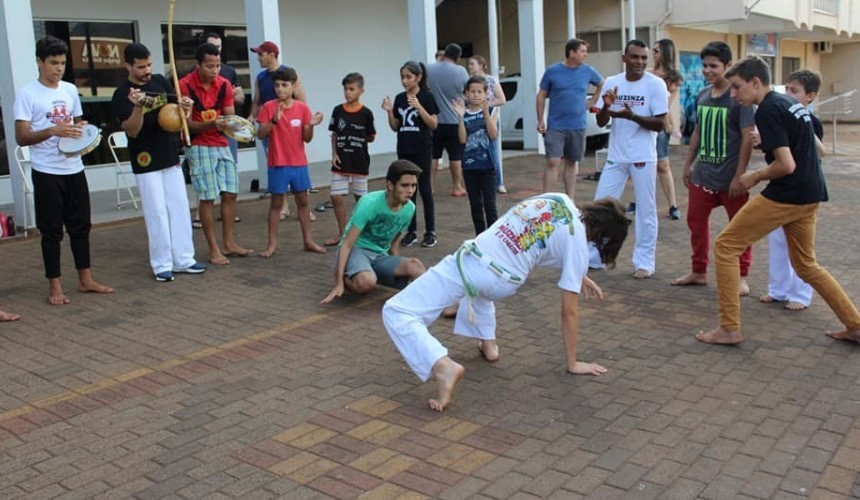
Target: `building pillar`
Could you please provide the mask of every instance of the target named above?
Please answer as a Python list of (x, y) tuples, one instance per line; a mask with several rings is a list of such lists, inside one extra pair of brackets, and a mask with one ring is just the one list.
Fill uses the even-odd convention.
[(637, 38), (636, 34), (636, 30), (635, 5), (635, 0), (628, 0), (629, 13), (628, 36), (628, 41), (633, 40)]
[(33, 216), (26, 217), (27, 226), (35, 226), (32, 199), (25, 196), (23, 190), (25, 180), (22, 176), (17, 164), (15, 154), (16, 145), (13, 107), (18, 90), (38, 78), (38, 71), (35, 62), (35, 39), (31, 3), (27, 0), (0, 0), (0, 63), (0, 92), (4, 114), (3, 122), (14, 205), (14, 216), (17, 224), (23, 225), (25, 220), (25, 212)]
[(438, 46), (436, 20), (436, 0), (408, 0), (408, 24), (410, 40), (410, 53), (412, 59), (427, 64), (435, 61), (435, 55)]
[(575, 4), (574, 0), (567, 0), (567, 38), (568, 40), (576, 38), (576, 31), (575, 8)]
[(542, 76), (545, 69), (544, 21), (543, 0), (518, 0), (518, 17), (521, 75), (520, 87), (517, 92), (523, 95), (523, 143), (524, 149), (537, 149), (539, 153), (544, 153), (544, 146), (537, 133), (537, 118), (532, 105), (537, 95), (539, 80)]
[[(248, 48), (255, 47), (265, 41), (274, 41), (281, 50), (284, 46), (281, 36), (278, 0), (244, 0)], [(261, 141), (258, 140), (256, 149), (257, 155), (257, 176), (261, 192), (265, 192), (267, 188), (267, 180), (268, 170), (266, 154)], [(260, 65), (255, 54), (249, 51), (248, 57), (251, 80), (251, 96), (254, 92), (256, 75), (263, 69)], [(281, 61), (284, 62), (282, 50)]]

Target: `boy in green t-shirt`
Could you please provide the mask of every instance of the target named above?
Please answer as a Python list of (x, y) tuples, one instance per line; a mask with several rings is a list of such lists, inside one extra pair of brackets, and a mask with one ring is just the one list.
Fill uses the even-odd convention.
[(419, 259), (399, 257), (400, 240), (415, 213), (415, 204), (410, 200), (417, 187), (417, 179), (422, 169), (408, 160), (397, 160), (390, 165), (386, 177), (386, 190), (373, 192), (361, 197), (345, 229), (337, 254), (335, 264), (335, 284), (331, 291), (320, 303), (325, 304), (342, 295), (346, 289), (356, 294), (370, 293), (378, 283), (400, 289), (425, 272), (425, 268)]

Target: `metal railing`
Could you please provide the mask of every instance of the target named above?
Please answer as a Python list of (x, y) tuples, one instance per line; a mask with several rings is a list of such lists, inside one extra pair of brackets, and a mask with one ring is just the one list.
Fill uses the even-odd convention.
[(839, 11), (839, 0), (814, 0), (813, 9), (819, 11), (835, 15), (837, 15)]
[(837, 154), (837, 121), (839, 117), (851, 114), (853, 111), (853, 96), (858, 90), (853, 88), (852, 90), (821, 99), (817, 103), (816, 108), (817, 114), (823, 117), (828, 116), (832, 116), (832, 150), (833, 154)]

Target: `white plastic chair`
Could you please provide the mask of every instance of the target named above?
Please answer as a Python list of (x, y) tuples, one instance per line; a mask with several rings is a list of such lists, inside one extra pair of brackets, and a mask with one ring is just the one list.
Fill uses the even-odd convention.
[[(135, 210), (138, 210), (138, 203), (126, 176), (130, 175), (130, 172), (124, 171), (121, 163), (116, 152), (117, 149), (128, 148), (127, 136), (124, 131), (118, 131), (110, 134), (108, 139), (108, 143), (115, 163), (116, 189), (116, 198), (117, 210), (120, 210), (123, 204), (132, 203)], [(121, 196), (122, 188), (121, 183), (127, 192), (130, 198), (129, 200), (123, 200)]]
[(24, 203), (23, 211), (24, 217), (22, 222), (23, 224), (24, 237), (28, 237), (28, 229), (36, 226), (29, 223), (29, 209), (33, 195), (33, 190), (30, 181), (29, 172), (30, 162), (29, 147), (16, 146), (15, 153), (16, 162), (18, 166), (22, 179), (22, 187)]

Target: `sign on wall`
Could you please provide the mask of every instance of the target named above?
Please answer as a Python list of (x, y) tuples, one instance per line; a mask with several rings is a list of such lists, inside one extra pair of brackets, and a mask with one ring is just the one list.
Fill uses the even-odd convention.
[(774, 57), (777, 55), (778, 45), (778, 34), (774, 33), (767, 33), (763, 34), (747, 34), (747, 53), (763, 56), (769, 56)]

